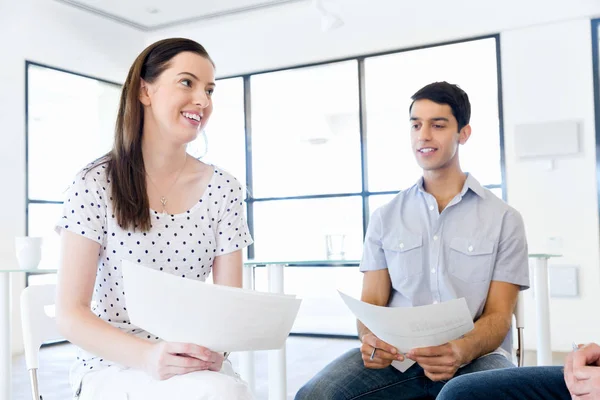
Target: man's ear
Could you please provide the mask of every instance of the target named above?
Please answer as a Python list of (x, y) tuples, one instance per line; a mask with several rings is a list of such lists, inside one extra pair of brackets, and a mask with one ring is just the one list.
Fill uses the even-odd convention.
[(464, 145), (469, 139), (471, 135), (471, 127), (468, 123), (460, 130), (459, 135), (459, 144)]
[(145, 106), (150, 106), (151, 102), (151, 100), (149, 94), (149, 90), (148, 85), (142, 78), (140, 81), (140, 86), (139, 99), (141, 103)]

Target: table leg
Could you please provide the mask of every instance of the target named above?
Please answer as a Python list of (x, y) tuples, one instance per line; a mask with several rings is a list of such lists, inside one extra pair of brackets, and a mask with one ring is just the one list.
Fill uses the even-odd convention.
[[(284, 345), (282, 349), (276, 350), (272, 350), (268, 352), (268, 368), (269, 390), (268, 400), (285, 400), (287, 396), (286, 367), (286, 346)], [(277, 265), (268, 265), (268, 271), (269, 291), (273, 293), (284, 293), (284, 265), (279, 264)]]
[(537, 343), (537, 366), (548, 366), (552, 365), (552, 357), (550, 339), (550, 319), (549, 300), (548, 277), (548, 258), (537, 258), (535, 263), (534, 274), (534, 287), (535, 293), (536, 315)]
[(0, 400), (9, 400), (11, 392), (11, 366), (12, 362), (11, 351), (11, 342), (10, 337), (11, 333), (10, 304), (10, 295), (9, 284), (10, 274), (5, 272), (0, 271)]
[[(253, 350), (246, 352), (240, 352), (239, 355), (240, 364), (239, 369), (240, 375), (247, 383), (252, 393), (255, 394), (256, 385), (255, 382), (255, 359)], [(243, 266), (243, 289), (255, 290), (254, 276), (255, 266)]]

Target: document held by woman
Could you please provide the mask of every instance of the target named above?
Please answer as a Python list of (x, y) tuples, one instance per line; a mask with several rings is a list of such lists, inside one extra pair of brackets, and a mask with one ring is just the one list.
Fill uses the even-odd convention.
[(281, 349), (284, 345), (298, 312), (301, 300), (292, 295), (274, 294), (210, 284), (166, 273), (123, 260), (122, 265), (126, 306), (132, 323), (164, 340), (173, 342), (194, 343), (221, 352), (264, 350)]

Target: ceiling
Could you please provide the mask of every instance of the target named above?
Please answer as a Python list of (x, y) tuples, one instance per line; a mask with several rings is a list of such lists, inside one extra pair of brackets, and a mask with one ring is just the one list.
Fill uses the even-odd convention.
[(308, 0), (178, 0), (81, 0), (54, 0), (125, 24), (144, 31), (150, 31), (187, 23), (266, 8), (291, 3), (299, 2)]

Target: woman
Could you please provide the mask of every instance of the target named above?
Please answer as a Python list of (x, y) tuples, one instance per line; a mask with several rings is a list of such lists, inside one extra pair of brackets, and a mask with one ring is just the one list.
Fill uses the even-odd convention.
[(118, 112), (113, 149), (107, 155), (92, 163), (78, 174), (66, 195), (63, 217), (56, 227), (61, 236), (61, 260), (58, 278), (57, 323), (62, 334), (79, 348), (79, 356), (71, 371), (71, 386), (80, 400), (113, 399), (250, 399), (251, 395), (246, 385), (232, 369), (224, 355), (195, 344), (166, 342), (131, 324), (128, 317), (122, 280), (121, 259), (187, 278), (204, 281), (212, 271), (215, 284), (242, 287), (242, 249), (252, 243), (244, 216), (242, 187), (234, 177), (214, 166), (205, 164), (187, 154), (186, 147), (206, 126), (213, 108), (211, 97), (214, 90), (214, 65), (205, 49), (196, 42), (185, 39), (166, 39), (150, 45), (135, 60), (124, 84)]

